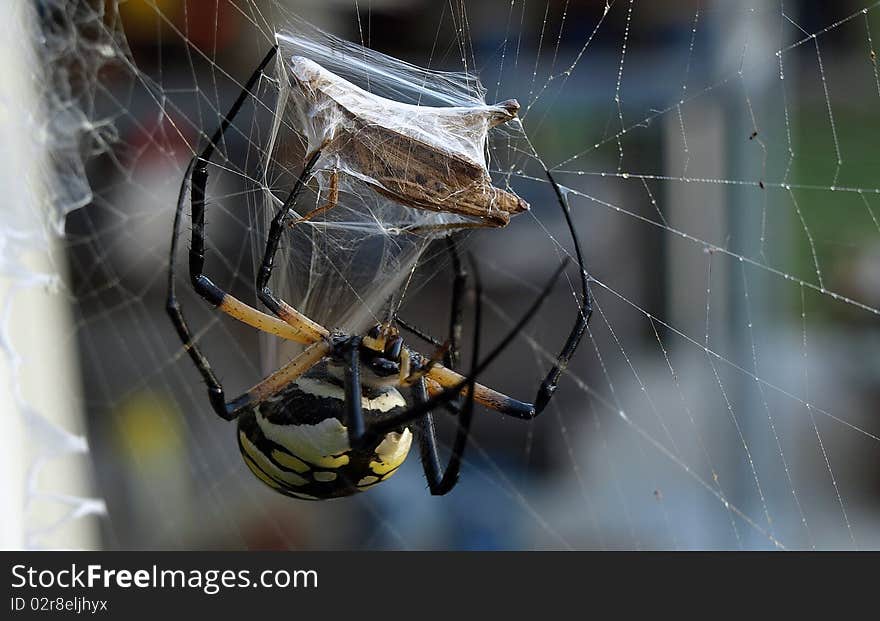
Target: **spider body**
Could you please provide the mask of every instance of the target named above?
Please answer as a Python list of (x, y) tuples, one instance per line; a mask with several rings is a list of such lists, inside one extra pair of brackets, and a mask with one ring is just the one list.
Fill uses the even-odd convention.
[(347, 397), (345, 389), (346, 359), (352, 347), (358, 348), (361, 383), (360, 400), (366, 424), (401, 415), (408, 405), (398, 388), (410, 381), (411, 360), (421, 360), (420, 355), (404, 347), (402, 338), (392, 326), (375, 326), (365, 337), (354, 337), (338, 332), (330, 335), (330, 351), (324, 359), (278, 393), (253, 407), (246, 408), (238, 417), (238, 443), (243, 459), (253, 474), (276, 491), (300, 499), (315, 500), (345, 496), (368, 489), (392, 476), (408, 455), (414, 434), (407, 424), (381, 434), (363, 436), (361, 441), (352, 446), (347, 425)]
[[(269, 284), (278, 248), (293, 208), (322, 152), (311, 153), (293, 189), (273, 218), (256, 280), (256, 295), (272, 314), (256, 310), (215, 285), (205, 273), (205, 198), (209, 163), (214, 151), (276, 51), (274, 47), (256, 70), (202, 152), (191, 160), (180, 189), (172, 232), (166, 308), (179, 337), (206, 386), (211, 406), (221, 419), (237, 421), (238, 447), (249, 470), (269, 487), (291, 497), (314, 500), (346, 496), (369, 488), (392, 476), (405, 459), (414, 440), (418, 442), (420, 458), (431, 494), (447, 494), (456, 485), (476, 403), (513, 418), (532, 419), (544, 409), (587, 327), (592, 308), (580, 247), (561, 189), (547, 171), (572, 236), (580, 270), (581, 304), (573, 327), (554, 364), (537, 391), (534, 404), (519, 401), (476, 382), (476, 376), (491, 364), (532, 318), (565, 267), (563, 263), (505, 338), (480, 361), (481, 283), (474, 264), (475, 326), (470, 371), (466, 376), (454, 371), (467, 278), (451, 237), (446, 238), (454, 274), (448, 339), (442, 344), (395, 317), (361, 335), (331, 331), (307, 317), (274, 294)], [(261, 331), (306, 346), (303, 351), (236, 398), (227, 401), (223, 387), (192, 335), (176, 295), (176, 265), (178, 241), (188, 194), (191, 208), (192, 234), (189, 256), (189, 279), (195, 292), (218, 310)], [(457, 417), (458, 426), (446, 466), (441, 463), (432, 412), (441, 406)], [(438, 347), (432, 356), (425, 356), (405, 345), (395, 323)]]
[[(242, 413), (238, 418), (238, 445), (248, 468), (262, 481), (278, 492), (300, 499), (315, 500), (346, 496), (368, 489), (392, 476), (408, 455), (413, 437), (411, 429), (406, 425), (373, 438), (356, 447), (350, 445), (346, 423), (344, 387), (331, 376), (311, 372), (292, 384), (281, 393), (258, 406)], [(400, 392), (391, 386), (380, 390), (365, 390), (362, 401), (366, 420), (404, 413), (407, 404)]]

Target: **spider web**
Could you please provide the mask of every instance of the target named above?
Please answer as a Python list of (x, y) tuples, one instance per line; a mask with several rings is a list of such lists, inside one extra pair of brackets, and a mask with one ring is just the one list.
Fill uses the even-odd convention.
[[(5, 271), (21, 285), (8, 295), (10, 309), (33, 287), (74, 316), (58, 338), (32, 351), (17, 332), (21, 316), (7, 310), (4, 332), (16, 409), (29, 426), (31, 446), (48, 447), (34, 455), (27, 497), (67, 507), (47, 525), (27, 516), (28, 545), (72, 545), (49, 537), (72, 522), (93, 521), (106, 548), (574, 548), (629, 549), (878, 548), (880, 333), (880, 188), (877, 183), (880, 88), (876, 55), (880, 2), (683, 2), (672, 7), (636, 0), (577, 3), (560, 0), (434, 3), (354, 0), (331, 3), (220, 0), (216, 3), (137, 0), (125, 3), (41, 3), (25, 60), (47, 78), (35, 91), (52, 123), (35, 121), (12, 91), (2, 94), (7, 107), (21, 112), (42, 182), (36, 206), (20, 200), (23, 226), (3, 229)], [(278, 496), (253, 479), (237, 455), (232, 428), (212, 415), (203, 388), (163, 311), (172, 214), (184, 170), (279, 32), (303, 17), (331, 33), (420, 66), (479, 74), (489, 103), (517, 97), (525, 134), (492, 139), (489, 162), (495, 184), (516, 191), (533, 206), (504, 229), (479, 231), (459, 240), (473, 254), (485, 286), (483, 344), (496, 342), (511, 328), (571, 246), (543, 166), (561, 182), (584, 248), (596, 304), (590, 328), (546, 412), (530, 424), (480, 412), (457, 490), (442, 499), (428, 497), (416, 455), (389, 482), (351, 500), (303, 504)], [(207, 269), (216, 282), (256, 305), (253, 284), (269, 217), (260, 199), (277, 93), (269, 76), (259, 82), (257, 104), (247, 107), (222, 146), (209, 185)], [(578, 312), (578, 281), (565, 277), (521, 336), (480, 381), (521, 399), (530, 399)], [(184, 274), (179, 284), (186, 315), (230, 394), (244, 389), (288, 356), (270, 340), (209, 310), (187, 287)], [(448, 329), (449, 261), (440, 244), (419, 250), (415, 272), (396, 261), (379, 266), (372, 301), (354, 300), (375, 316), (374, 302), (395, 294), (404, 318), (442, 339)], [(64, 407), (85, 417), (83, 438), (46, 423), (54, 409), (20, 379), (29, 366), (69, 358), (80, 385), (63, 388)], [(50, 457), (83, 450), (87, 439), (92, 487), (83, 500), (40, 479)], [(314, 276), (290, 239), (281, 249), (287, 267)], [(20, 258), (31, 251), (47, 257), (48, 268), (37, 270)], [(334, 284), (312, 301), (316, 313), (334, 296)], [(338, 242), (324, 249), (337, 257), (352, 249)], [(288, 282), (284, 293), (297, 303), (302, 293)], [(356, 260), (336, 264), (344, 279)], [(467, 325), (463, 361), (473, 333)]]

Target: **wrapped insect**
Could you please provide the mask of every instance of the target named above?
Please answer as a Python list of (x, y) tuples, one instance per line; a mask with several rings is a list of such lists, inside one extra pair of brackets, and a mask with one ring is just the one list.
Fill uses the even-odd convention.
[(279, 90), (270, 140), (266, 182), (268, 205), (266, 218), (281, 206), (284, 196), (311, 155), (321, 153), (306, 175), (317, 191), (302, 198), (289, 220), (285, 238), (298, 251), (287, 258), (284, 272), (276, 276), (277, 287), (306, 313), (345, 329), (360, 330), (378, 317), (431, 240), (459, 229), (504, 226), (512, 216), (528, 209), (527, 203), (509, 189), (494, 186), (489, 173), (488, 147), (491, 130), (522, 138), (515, 99), (487, 106), (484, 89), (472, 74), (426, 70), (339, 39), (301, 23), (302, 31), (279, 34), (276, 70)]

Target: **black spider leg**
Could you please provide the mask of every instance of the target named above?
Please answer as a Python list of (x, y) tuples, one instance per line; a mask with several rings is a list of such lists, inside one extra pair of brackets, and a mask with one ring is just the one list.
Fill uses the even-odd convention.
[[(543, 289), (520, 319), (507, 334), (476, 367), (472, 369), (469, 375), (456, 385), (446, 388), (423, 402), (415, 404), (405, 411), (372, 424), (368, 433), (377, 435), (386, 433), (421, 418), (427, 413), (454, 399), (490, 365), (495, 361), (502, 352), (506, 349), (538, 311), (567, 265), (567, 261), (561, 264), (548, 281)], [(514, 414), (518, 418), (525, 418)]]
[[(468, 274), (464, 268), (455, 242), (451, 234), (445, 237), (446, 247), (450, 257), (454, 277), (452, 287), (449, 332), (448, 341), (444, 343), (398, 317), (394, 319), (399, 325), (419, 338), (439, 348), (443, 347), (447, 348), (443, 357), (443, 365), (452, 370), (457, 368), (459, 360), (458, 345), (461, 339), (463, 318), (464, 297), (467, 283)], [(445, 409), (457, 416), (460, 411), (460, 398), (443, 404)], [(433, 420), (428, 421), (433, 427)], [(430, 412), (427, 417), (431, 418)]]
[[(448, 343), (442, 343), (437, 339), (404, 321), (397, 316), (395, 319), (398, 325), (428, 343), (438, 348), (448, 347), (444, 355), (444, 365), (451, 369), (453, 368), (449, 362), (449, 358)], [(457, 415), (459, 411), (457, 405), (452, 402), (446, 402), (444, 407), (453, 414)]]
[(446, 343), (442, 343), (437, 339), (422, 330), (399, 317), (395, 316), (394, 321), (403, 328), (424, 341), (437, 347), (446, 347), (443, 359), (443, 365), (450, 369), (456, 369), (459, 361), (458, 345), (461, 339), (464, 297), (467, 281), (467, 273), (464, 269), (453, 237), (450, 235), (445, 238), (447, 250), (450, 256), (454, 279), (452, 285), (451, 308), (449, 318), (449, 336)]
[(439, 348), (444, 347), (448, 347), (449, 343), (443, 343), (437, 339), (419, 328), (412, 325), (398, 316), (395, 316), (394, 320), (398, 325), (427, 343)]
[[(415, 423), (419, 436), (421, 460), (431, 495), (445, 495), (454, 488), (458, 480), (462, 461), (469, 437), (474, 407), (474, 394), (475, 372), (479, 363), (479, 350), (482, 319), (482, 283), (475, 263), (473, 267), (476, 294), (475, 311), (475, 321), (471, 368), (467, 383), (467, 395), (463, 406), (456, 407), (458, 425), (449, 460), (444, 471), (441, 467), (437, 444), (436, 429), (431, 411), (425, 414), (422, 419)], [(426, 403), (428, 399), (425, 378), (420, 378), (411, 393), (416, 404)], [(463, 274), (459, 260), (456, 274)]]
[[(445, 474), (441, 473), (434, 422), (430, 411), (424, 414), (419, 422), (423, 465), (433, 494), (444, 494), (451, 490), (457, 481), (461, 458), (468, 436), (473, 409), (472, 379), (467, 400), (463, 408), (458, 405), (459, 395), (442, 403), (450, 412), (459, 416), (459, 426), (451, 459)], [(348, 432), (349, 446), (359, 448), (369, 440), (376, 437), (372, 428), (368, 437), (362, 409), (362, 388), (360, 378), (359, 348), (362, 338), (354, 337), (343, 345), (346, 365), (344, 379), (346, 407), (346, 425)], [(447, 236), (447, 247), (452, 256), (453, 267), (455, 272), (450, 320), (450, 334), (447, 350), (444, 355), (444, 363), (452, 368), (457, 358), (457, 344), (461, 336), (464, 293), (467, 276), (453, 242)], [(476, 315), (477, 331), (475, 335), (473, 369), (477, 363), (479, 336), (481, 283), (478, 282)], [(427, 401), (427, 392), (424, 377), (413, 386), (413, 398), (417, 401)], [(440, 347), (445, 345), (398, 319), (398, 323), (419, 336)], [(278, 213), (282, 215), (287, 213), (286, 209)]]
[(592, 300), (588, 280), (588, 276), (584, 264), (580, 241), (572, 220), (569, 205), (560, 187), (548, 169), (544, 171), (552, 186), (564, 215), (574, 245), (581, 282), (581, 304), (574, 325), (553, 366), (542, 383), (534, 400), (535, 415), (540, 414), (549, 402), (556, 390), (559, 379), (577, 348), (586, 330), (592, 314)]
[(464, 295), (467, 282), (467, 273), (464, 269), (453, 237), (451, 235), (446, 237), (446, 246), (451, 259), (454, 276), (452, 291), (449, 334), (449, 359), (443, 362), (451, 369), (455, 369), (459, 362), (459, 353), (458, 349), (461, 338), (462, 330)]
[(223, 387), (214, 373), (207, 359), (192, 339), (192, 334), (182, 313), (181, 307), (176, 295), (175, 283), (176, 275), (176, 264), (175, 259), (177, 252), (180, 225), (187, 193), (190, 189), (192, 172), (196, 161), (195, 157), (189, 164), (180, 190), (174, 222), (170, 254), (168, 289), (166, 304), (166, 310), (187, 352), (200, 373), (207, 387), (211, 404), (216, 413), (226, 420), (230, 420), (236, 417), (226, 407)]
[(213, 152), (252, 91), (262, 72), (278, 51), (274, 45), (250, 77), (236, 100), (223, 119), (204, 150), (189, 162), (180, 191), (174, 219), (169, 265), (169, 279), (166, 309), (187, 352), (202, 376), (208, 390), (211, 405), (217, 414), (228, 421), (236, 418), (236, 411), (226, 405), (224, 390), (205, 357), (192, 339), (192, 334), (184, 317), (175, 290), (177, 248), (180, 229), (187, 192), (191, 190), (190, 195), (192, 227), (192, 237), (189, 255), (189, 268), (191, 281), (196, 292), (207, 301), (216, 306), (220, 304), (226, 294), (204, 275), (205, 251), (205, 198), (208, 175), (207, 166)]
[(287, 304), (275, 296), (268, 283), (274, 267), (274, 262), (290, 209), (295, 203), (302, 190), (305, 186), (314, 167), (321, 154), (320, 150), (313, 153), (309, 158), (293, 189), (272, 220), (263, 259), (257, 275), (256, 286), (259, 299), (275, 314), (285, 320)]
[(367, 439), (366, 434), (366, 425), (364, 419), (362, 407), (362, 386), (360, 378), (360, 360), (359, 351), (362, 339), (361, 337), (353, 337), (343, 345), (346, 362), (344, 377), (344, 383), (346, 410), (346, 425), (350, 447), (356, 449), (361, 448)]
[(212, 136), (208, 144), (198, 157), (194, 158), (195, 168), (192, 172), (191, 214), (192, 222), (192, 240), (189, 256), (191, 281), (196, 291), (211, 304), (220, 305), (225, 293), (204, 275), (205, 253), (205, 200), (208, 175), (208, 165), (213, 154), (234, 119), (247, 99), (252, 95), (252, 90), (261, 76), (263, 70), (277, 53), (277, 46), (273, 46), (250, 77), (236, 100)]

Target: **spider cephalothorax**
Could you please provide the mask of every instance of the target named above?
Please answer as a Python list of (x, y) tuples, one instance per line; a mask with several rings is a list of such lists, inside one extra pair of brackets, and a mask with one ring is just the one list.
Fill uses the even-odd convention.
[[(321, 155), (320, 150), (309, 155), (301, 175), (271, 222), (263, 258), (256, 277), (256, 295), (272, 314), (263, 313), (223, 291), (205, 275), (205, 199), (209, 161), (225, 133), (275, 52), (274, 47), (252, 76), (204, 150), (190, 162), (179, 195), (173, 229), (166, 308), (186, 350), (207, 385), (210, 403), (220, 418), (238, 421), (238, 444), (246, 464), (254, 474), (274, 490), (299, 499), (322, 499), (348, 495), (368, 488), (390, 477), (405, 459), (414, 437), (418, 439), (420, 456), (431, 494), (445, 494), (455, 486), (467, 440), (475, 402), (508, 416), (528, 420), (541, 412), (554, 394), (558, 380), (585, 331), (591, 312), (589, 290), (579, 242), (561, 189), (547, 172), (572, 236), (580, 273), (581, 304), (570, 334), (531, 404), (519, 401), (476, 382), (476, 376), (492, 363), (535, 313), (564, 267), (559, 268), (522, 318), (484, 359), (479, 359), (481, 285), (475, 265), (475, 336), (470, 371), (466, 376), (454, 371), (467, 275), (450, 236), (445, 239), (454, 273), (450, 334), (444, 344), (409, 326), (397, 317), (360, 335), (331, 331), (307, 317), (273, 293), (269, 283), (282, 234), (290, 221), (289, 215)], [(220, 311), (263, 332), (304, 345), (306, 349), (238, 397), (228, 402), (221, 384), (193, 338), (176, 296), (175, 277), (178, 238), (188, 193), (191, 205), (192, 239), (189, 254), (190, 280), (195, 291)], [(458, 428), (446, 468), (440, 462), (432, 412), (441, 406), (458, 417)], [(433, 356), (426, 356), (405, 345), (396, 325), (400, 325), (436, 347)], [(448, 211), (456, 212), (455, 194), (448, 197)], [(479, 226), (500, 226), (487, 218)], [(332, 208), (330, 204), (310, 213)]]
[(358, 340), (362, 364), (376, 377), (371, 381), (378, 384), (392, 382), (396, 376), (402, 379), (408, 378), (411, 368), (410, 351), (404, 348), (403, 339), (400, 335), (398, 330), (389, 324), (377, 324), (366, 335)]

